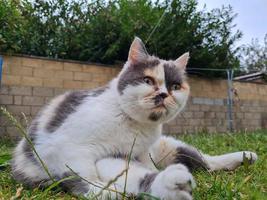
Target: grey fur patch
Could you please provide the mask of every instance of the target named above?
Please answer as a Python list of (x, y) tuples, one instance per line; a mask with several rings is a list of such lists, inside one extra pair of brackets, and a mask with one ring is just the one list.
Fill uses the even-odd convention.
[(89, 92), (89, 96), (95, 97), (99, 96), (106, 91), (109, 87), (107, 86), (103, 86), (105, 87), (100, 87)]
[[(37, 181), (37, 182), (30, 179), (23, 173), (21, 171), (17, 170), (17, 165), (16, 167), (13, 160), (12, 162), (12, 174), (13, 178), (29, 187), (36, 187), (40, 185), (40, 181)], [(28, 162), (30, 162), (35, 165), (39, 165), (39, 163), (36, 159), (33, 151), (31, 146), (26, 139), (23, 139), (22, 147), (22, 151), (21, 153), (25, 155), (25, 156), (28, 160)], [(38, 124), (37, 120), (34, 120), (30, 126), (28, 130), (28, 137), (34, 145), (36, 138), (36, 133), (38, 128)]]
[(31, 180), (27, 177), (26, 177), (24, 173), (22, 173), (16, 169), (16, 165), (15, 167), (13, 163), (12, 164), (12, 177), (17, 181), (20, 183), (23, 183), (25, 186), (33, 188), (38, 186), (40, 182), (35, 182)]
[(173, 63), (169, 62), (164, 64), (165, 80), (166, 84), (166, 88), (170, 91), (173, 84), (182, 84), (184, 82), (185, 76), (183, 70), (178, 69)]
[(150, 68), (152, 68), (160, 64), (160, 60), (157, 58), (152, 57), (152, 59), (149, 59), (145, 62), (143, 62), (135, 64), (131, 64), (127, 69), (120, 77), (118, 84), (118, 90), (120, 94), (123, 94), (123, 90), (129, 85), (137, 85), (143, 82), (144, 74), (145, 69)]
[(159, 173), (149, 173), (151, 174), (146, 174), (144, 178), (140, 180), (139, 185), (139, 192), (150, 192), (150, 189), (153, 182), (158, 174)]
[(75, 112), (77, 107), (81, 104), (85, 98), (89, 96), (91, 97), (95, 97), (99, 96), (103, 93), (104, 93), (108, 86), (104, 87), (102, 87), (89, 91), (84, 90), (82, 91), (74, 91), (69, 93), (63, 101), (63, 102), (60, 103), (55, 112), (55, 115), (47, 125), (46, 128), (49, 132), (54, 132), (57, 128), (61, 126), (65, 120), (71, 113)]
[(152, 112), (149, 116), (148, 118), (152, 121), (157, 121), (162, 117), (162, 113), (156, 112)]
[(62, 179), (73, 176), (73, 178), (71, 178), (68, 180), (64, 180), (64, 181), (60, 183), (60, 187), (65, 191), (67, 192), (71, 192), (76, 195), (80, 195), (85, 194), (89, 191), (89, 184), (87, 183), (77, 176), (72, 174), (73, 173), (64, 173), (62, 177), (60, 178)]
[[(49, 132), (53, 132), (59, 127), (60, 127), (65, 120), (71, 113), (75, 112), (77, 107), (81, 104), (86, 97), (89, 96), (89, 92), (87, 91), (74, 91), (70, 93), (69, 93), (64, 100), (60, 103), (56, 109), (54, 117), (51, 120), (47, 125), (46, 128)], [(92, 96), (96, 96), (96, 93), (92, 93)]]
[(175, 161), (175, 163), (181, 163), (188, 167), (188, 168), (192, 173), (192, 171), (201, 170), (207, 170), (209, 169), (208, 165), (205, 161), (203, 157), (199, 151), (193, 147), (189, 146), (186, 147), (178, 147), (177, 150), (177, 155)]
[[(22, 153), (26, 156), (28, 160), (34, 164), (35, 164), (39, 165), (38, 164), (37, 160), (35, 158), (34, 153), (31, 146), (27, 140), (25, 138), (23, 144), (22, 149)], [(30, 126), (28, 130), (28, 138), (32, 141), (30, 142), (34, 145), (36, 138), (36, 134), (38, 127), (38, 123), (35, 119)]]

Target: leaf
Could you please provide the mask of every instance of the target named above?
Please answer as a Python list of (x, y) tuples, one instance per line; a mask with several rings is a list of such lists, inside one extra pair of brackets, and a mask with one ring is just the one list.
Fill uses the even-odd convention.
[(11, 155), (7, 154), (3, 154), (5, 155), (1, 155), (0, 158), (0, 170), (4, 170), (6, 167), (10, 166), (10, 162), (9, 162), (11, 158)]

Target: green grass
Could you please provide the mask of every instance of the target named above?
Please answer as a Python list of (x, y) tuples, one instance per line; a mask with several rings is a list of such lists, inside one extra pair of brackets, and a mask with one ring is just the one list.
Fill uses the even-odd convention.
[[(198, 172), (193, 174), (197, 182), (197, 187), (194, 191), (193, 195), (195, 200), (204, 200), (208, 199), (213, 200), (254, 200), (261, 200), (267, 199), (267, 131), (255, 131), (257, 132), (233, 134), (205, 134), (185, 135), (178, 138), (189, 143), (199, 148), (204, 152), (212, 155), (235, 151), (246, 150), (257, 152), (259, 159), (254, 165), (248, 166), (242, 166), (236, 170), (231, 172), (223, 171), (210, 173), (208, 172)], [(77, 199), (77, 198), (63, 192), (57, 191), (47, 191), (45, 192), (38, 189), (33, 190), (25, 188), (13, 180), (10, 174), (10, 167), (5, 161), (10, 159), (10, 155), (14, 144), (7, 140), (2, 140), (0, 143), (0, 166), (4, 163), (4, 166), (0, 167), (0, 199), (49, 199)]]

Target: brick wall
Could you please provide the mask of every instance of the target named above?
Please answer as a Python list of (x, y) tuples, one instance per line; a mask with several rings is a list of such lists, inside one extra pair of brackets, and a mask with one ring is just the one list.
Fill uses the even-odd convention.
[[(120, 67), (92, 64), (88, 64), (70, 61), (60, 61), (45, 59), (25, 57), (4, 56), (2, 86), (0, 93), (0, 105), (5, 106), (21, 122), (25, 125), (25, 119), (21, 113), (23, 112), (29, 121), (33, 118), (41, 107), (53, 97), (67, 90), (76, 89), (94, 88), (105, 84), (120, 72)], [(175, 120), (164, 126), (164, 131), (171, 134), (186, 132), (192, 132), (206, 130), (212, 132), (223, 132), (227, 131), (227, 82), (224, 80), (211, 80), (194, 77), (189, 77), (189, 82), (191, 86), (191, 95), (186, 108)], [(235, 130), (243, 130), (245, 129), (252, 130), (260, 128), (267, 128), (267, 85), (259, 84), (234, 82), (234, 86), (238, 94), (234, 99), (233, 118), (233, 122)], [(17, 137), (18, 133), (6, 119), (0, 115), (0, 136), (7, 134), (13, 137)]]

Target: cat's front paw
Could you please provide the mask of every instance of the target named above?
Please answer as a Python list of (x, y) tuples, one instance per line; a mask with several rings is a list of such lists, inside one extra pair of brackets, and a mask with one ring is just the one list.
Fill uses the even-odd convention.
[(192, 175), (184, 165), (180, 164), (175, 164), (177, 165), (171, 165), (157, 175), (151, 187), (151, 193), (155, 196), (165, 200), (192, 200), (192, 190), (196, 185)]

